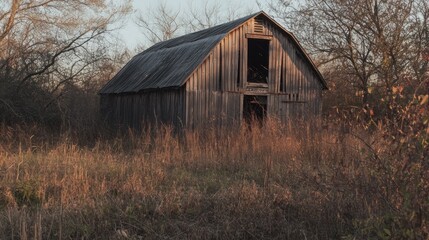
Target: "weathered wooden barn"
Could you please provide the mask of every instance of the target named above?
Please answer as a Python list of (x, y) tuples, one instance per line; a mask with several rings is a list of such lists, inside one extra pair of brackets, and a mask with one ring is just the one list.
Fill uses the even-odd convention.
[(240, 123), (251, 118), (262, 120), (268, 117), (275, 117), (284, 122), (298, 118), (308, 119), (320, 116), (322, 91), (327, 88), (326, 82), (315, 65), (294, 36), (264, 12), (260, 12), (230, 22), (166, 41), (158, 43), (132, 58), (99, 92), (101, 96), (101, 112), (107, 121), (137, 128), (143, 124), (152, 124), (160, 123), (171, 124), (177, 127), (188, 127), (192, 128), (212, 124), (219, 126), (227, 126)]

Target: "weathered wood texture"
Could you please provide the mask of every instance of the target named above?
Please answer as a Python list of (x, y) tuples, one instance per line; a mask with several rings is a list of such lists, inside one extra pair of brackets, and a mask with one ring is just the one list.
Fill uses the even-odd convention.
[[(158, 58), (157, 52), (180, 54), (173, 51), (179, 50), (187, 53), (186, 58), (179, 61), (175, 61), (184, 56), (162, 56), (163, 61), (171, 60), (174, 64), (170, 63), (159, 63), (163, 66), (149, 66), (153, 71), (168, 64), (168, 69), (154, 76), (169, 76), (169, 80), (154, 78), (150, 75), (144, 74), (144, 70), (137, 74), (127, 72), (127, 66), (110, 82), (100, 91), (102, 112), (110, 121), (134, 127), (164, 123), (172, 124), (177, 127), (187, 127), (192, 128), (209, 125), (216, 126), (229, 126), (243, 121), (243, 100), (245, 95), (260, 95), (267, 96), (267, 116), (276, 118), (285, 123), (290, 120), (301, 119), (307, 120), (315, 118), (320, 115), (322, 90), (326, 89), (326, 83), (314, 65), (294, 37), (263, 12), (222, 25), (178, 38), (156, 45), (153, 52), (139, 54), (140, 58), (135, 57), (131, 62), (138, 62), (142, 59)], [(259, 38), (269, 42), (269, 55), (268, 78), (267, 84), (256, 86), (247, 82), (248, 52), (254, 49), (248, 49), (248, 38)], [(194, 51), (207, 51), (206, 57), (200, 59), (192, 58)], [(205, 42), (209, 50), (189, 48), (194, 45), (200, 48), (204, 45), (198, 45)], [(177, 75), (174, 71), (182, 73), (189, 72), (187, 76), (181, 80), (183, 74)], [(136, 80), (141, 76), (151, 81)], [(124, 93), (119, 93), (122, 89), (131, 89)], [(121, 77), (128, 78), (126, 82)], [(213, 31), (213, 37), (209, 34)], [(187, 39), (193, 40), (188, 43)]]
[[(257, 19), (263, 28), (254, 28), (254, 18), (231, 32), (212, 50), (207, 58), (194, 72), (186, 83), (186, 125), (193, 127), (210, 123), (225, 125), (241, 122), (243, 109), (243, 95), (268, 95), (268, 116), (277, 118), (283, 122), (296, 119), (307, 119), (316, 117), (320, 115), (321, 107), (322, 85), (313, 67), (306, 60), (299, 48), (293, 40), (284, 35), (283, 31), (266, 19)], [(270, 35), (270, 47), (269, 70), (268, 89), (259, 89), (255, 91), (249, 88), (247, 82), (247, 37), (259, 38), (267, 40)]]
[(147, 126), (161, 124), (170, 124), (177, 127), (181, 127), (184, 126), (184, 91), (182, 87), (181, 89), (171, 90), (154, 91), (137, 94), (105, 94), (101, 95), (101, 108), (102, 114), (108, 122), (119, 124), (124, 126), (138, 129)]

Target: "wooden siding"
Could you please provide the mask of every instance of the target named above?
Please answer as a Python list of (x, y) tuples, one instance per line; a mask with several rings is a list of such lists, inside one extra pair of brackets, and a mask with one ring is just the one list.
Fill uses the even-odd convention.
[(153, 125), (162, 123), (165, 124), (172, 124), (173, 126), (180, 127), (184, 126), (184, 89), (183, 88), (176, 90), (166, 90), (132, 94), (101, 94), (101, 110), (107, 121), (117, 124), (132, 127), (138, 129), (143, 126)]
[(209, 56), (191, 76), (186, 86), (186, 119), (187, 126), (191, 128), (210, 125), (215, 126), (225, 126), (234, 124), (236, 120), (240, 119), (240, 94), (233, 91), (238, 91), (237, 83), (238, 73), (238, 69), (235, 71), (229, 71), (234, 68), (229, 66), (238, 66), (238, 59), (233, 56), (239, 53), (231, 54), (225, 52), (226, 46), (235, 43), (227, 39), (215, 47)]
[(239, 19), (186, 35), (158, 43), (133, 57), (98, 93), (105, 94), (135, 93), (143, 91), (165, 88), (175, 88), (182, 87), (192, 72), (197, 68), (210, 52), (229, 32), (242, 24), (252, 18), (263, 13), (257, 13)]
[[(326, 84), (320, 74), (298, 44), (293, 36), (277, 25), (262, 13), (247, 17), (209, 29), (183, 36), (157, 45), (133, 58), (134, 67), (124, 67), (111, 83), (107, 84), (101, 92), (101, 111), (108, 121), (138, 128), (142, 125), (152, 125), (158, 123), (172, 124), (177, 127), (231, 126), (242, 122), (243, 114), (243, 101), (245, 95), (260, 95), (267, 96), (267, 116), (280, 119), (284, 123), (290, 120), (301, 119), (309, 120), (320, 115), (321, 105), (322, 89), (326, 88)], [(268, 79), (267, 84), (247, 83), (248, 50), (248, 38), (260, 38), (269, 41), (269, 54)], [(140, 65), (146, 57), (157, 63), (149, 69), (143, 69), (147, 64)], [(197, 50), (205, 53), (197, 56), (193, 54)], [(168, 72), (161, 67), (167, 66), (164, 60), (168, 63)], [(146, 74), (151, 69), (157, 74)], [(158, 61), (160, 57), (165, 57), (163, 61)], [(123, 88), (130, 91), (123, 92)], [(187, 52), (185, 56), (181, 51)], [(161, 52), (166, 54), (161, 56)]]
[[(321, 94), (323, 86), (312, 66), (305, 58), (297, 45), (278, 28), (267, 19), (263, 18), (261, 22), (263, 26), (262, 33), (260, 28), (255, 29), (253, 25), (255, 20), (251, 19), (240, 27), (231, 32), (213, 49), (205, 60), (193, 73), (187, 81), (186, 86), (185, 113), (187, 126), (194, 127), (211, 124), (222, 125), (228, 125), (241, 122), (243, 109), (243, 95), (268, 95), (268, 103), (267, 110), (268, 116), (277, 118), (284, 122), (290, 119), (302, 118), (307, 119), (320, 115), (321, 107)], [(247, 82), (247, 37), (255, 37), (259, 35), (264, 39), (270, 39), (270, 48), (268, 88), (256, 92), (249, 88)], [(280, 89), (282, 84), (284, 88)]]

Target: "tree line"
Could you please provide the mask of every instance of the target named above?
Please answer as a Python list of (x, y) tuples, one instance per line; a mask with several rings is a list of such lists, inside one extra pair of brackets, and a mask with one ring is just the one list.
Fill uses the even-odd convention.
[[(199, 9), (191, 2), (183, 9), (175, 9), (161, 3), (146, 12), (134, 12), (130, 0), (117, 4), (103, 0), (77, 1), (53, 0), (12, 0), (1, 2), (0, 14), (0, 120), (5, 123), (28, 122), (40, 122), (64, 126), (71, 125), (75, 119), (96, 122), (95, 115), (87, 112), (96, 113), (98, 108), (96, 93), (100, 86), (112, 77), (130, 56), (131, 50), (117, 41), (112, 35), (129, 19), (138, 25), (145, 38), (137, 50), (143, 50), (151, 44), (184, 34), (213, 26), (256, 11), (240, 6), (224, 6), (218, 3), (210, 4), (206, 2)], [(273, 16), (295, 34), (316, 62), (329, 84), (330, 91), (325, 94), (325, 114), (331, 114), (334, 110), (354, 116), (366, 115), (365, 120), (369, 117), (394, 118), (412, 101), (425, 102), (429, 93), (428, 73), (429, 53), (429, 3), (424, 0), (396, 0), (392, 1), (374, 0), (307, 0), (303, 1), (283, 0), (259, 1), (259, 7)]]
[(119, 27), (121, 20), (129, 14), (131, 10), (130, 1), (124, 1), (120, 4), (114, 4), (109, 1), (99, 0), (77, 1), (55, 0), (13, 0), (11, 1), (1, 1), (0, 12), (0, 120), (7, 124), (35, 122), (55, 126), (69, 124), (71, 119), (88, 117), (80, 113), (93, 106), (88, 106), (85, 102), (95, 92), (102, 82), (109, 78), (116, 70), (124, 49), (112, 49), (114, 41), (110, 34)]
[(392, 115), (392, 106), (396, 104), (395, 99), (398, 93), (410, 100), (416, 96), (424, 96), (429, 93), (428, 76), (429, 50), (429, 3), (424, 0), (395, 0), (391, 1), (375, 0), (309, 0), (301, 1), (279, 0), (272, 0), (266, 5), (273, 15), (282, 21), (301, 41), (315, 59), (329, 83), (331, 91), (327, 95), (327, 106), (347, 108), (356, 107), (381, 116)]
[[(346, 225), (352, 227), (353, 234), (343, 239), (428, 239), (429, 182), (429, 1), (422, 0), (259, 0), (259, 6), (283, 24), (296, 36), (315, 61), (328, 83), (329, 88), (324, 97), (324, 114), (335, 138), (334, 146), (335, 157), (326, 159), (318, 142), (308, 147), (312, 159), (321, 159), (313, 169), (318, 169), (320, 162), (332, 164), (328, 168), (336, 179), (351, 173), (353, 177), (332, 186), (341, 190), (339, 196), (346, 196), (341, 188), (360, 189), (352, 192), (360, 196), (370, 195), (374, 202), (364, 202), (369, 211), (362, 216), (340, 217), (341, 221), (351, 219)], [(181, 10), (173, 9), (161, 4), (147, 13), (134, 12), (130, 1), (123, 1), (119, 4), (104, 0), (0, 0), (0, 131), (4, 125), (25, 124), (36, 124), (62, 130), (77, 130), (79, 136), (85, 138), (85, 130), (99, 128), (97, 90), (125, 64), (133, 50), (129, 50), (116, 39), (114, 34), (126, 20), (131, 18), (140, 28), (146, 39), (136, 51), (141, 51), (151, 44), (237, 18), (250, 12), (240, 7), (225, 11), (224, 6), (206, 4), (202, 10), (190, 7)], [(358, 142), (362, 144), (347, 146), (347, 142)], [(345, 155), (349, 148), (357, 154)], [(131, 131), (129, 139), (137, 139)], [(345, 165), (351, 171), (342, 171)], [(317, 177), (329, 179), (322, 174)], [(327, 141), (321, 137), (316, 141)], [(363, 200), (352, 198), (353, 202)]]

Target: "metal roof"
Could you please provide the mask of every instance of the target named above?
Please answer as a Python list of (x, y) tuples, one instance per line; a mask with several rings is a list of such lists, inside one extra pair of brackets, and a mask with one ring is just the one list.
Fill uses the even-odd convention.
[(231, 31), (245, 22), (259, 14), (254, 14), (223, 24), (179, 37), (158, 43), (132, 58), (99, 92), (100, 94), (115, 93), (128, 93), (160, 88), (172, 88), (182, 86), (195, 69), (199, 66), (214, 47)]
[[(259, 12), (254, 14), (223, 24), (206, 29), (162, 42), (156, 44), (132, 58), (99, 92), (100, 94), (123, 93), (133, 93), (146, 90), (150, 90), (162, 88), (176, 88), (181, 87), (196, 68), (201, 64), (211, 51), (227, 34), (247, 21), (261, 14), (273, 21), (268, 15), (263, 12)], [(274, 23), (288, 34), (295, 41), (306, 57), (313, 66), (321, 79), (322, 84), (326, 89), (326, 83), (317, 68), (299, 44), (294, 36), (279, 25), (280, 24)]]

